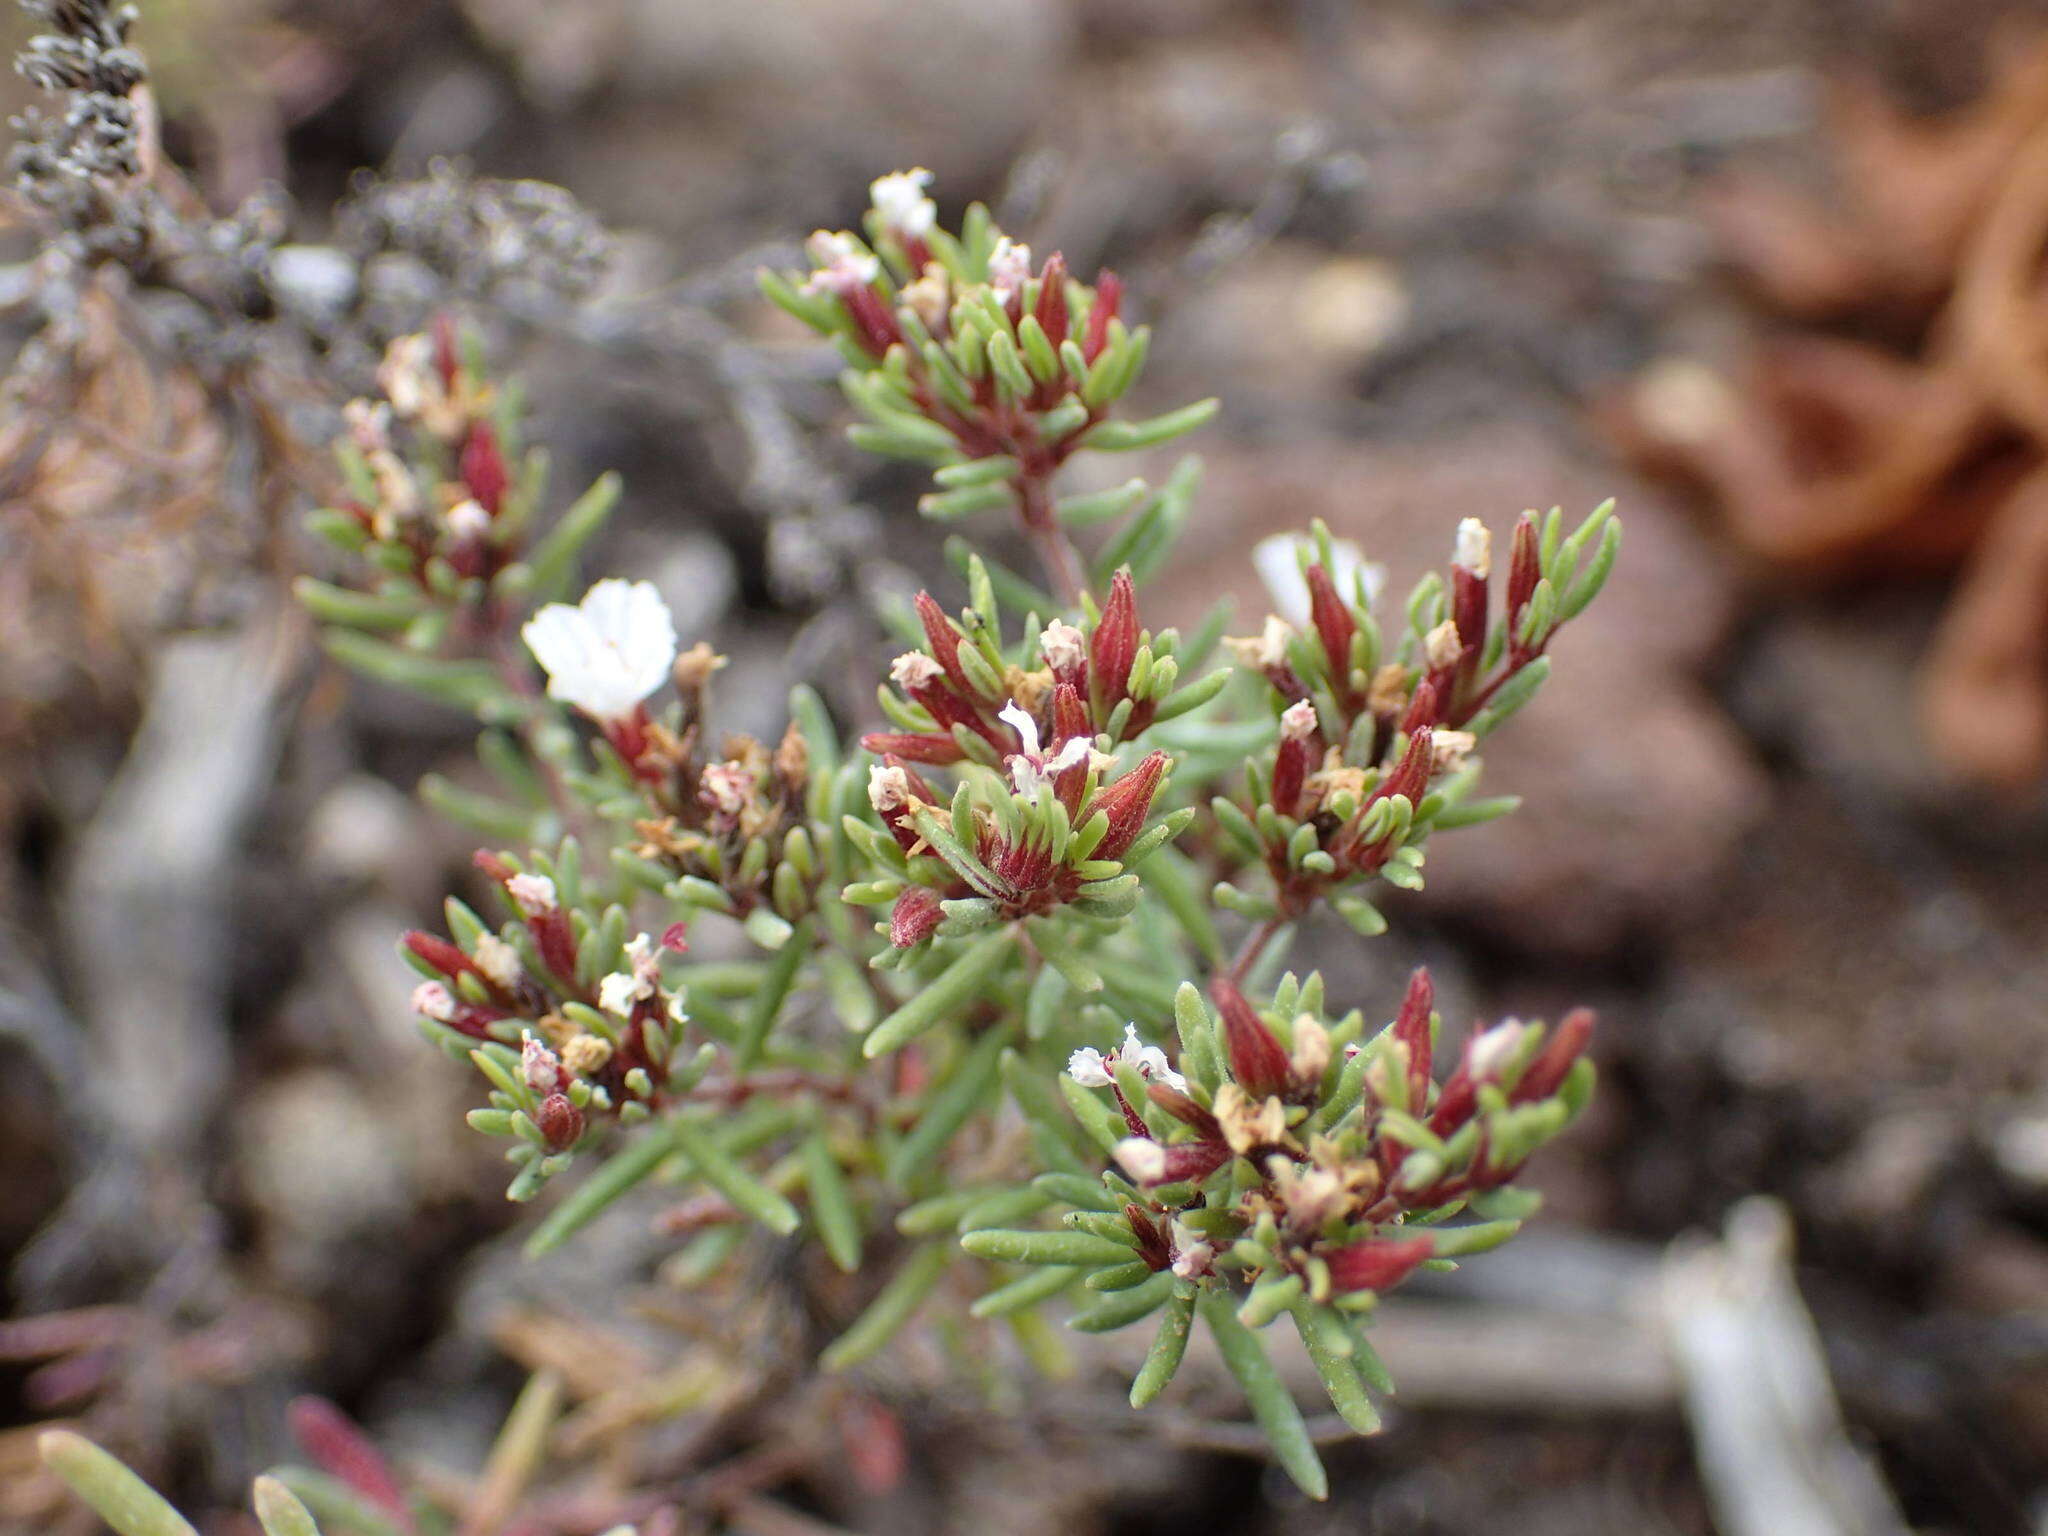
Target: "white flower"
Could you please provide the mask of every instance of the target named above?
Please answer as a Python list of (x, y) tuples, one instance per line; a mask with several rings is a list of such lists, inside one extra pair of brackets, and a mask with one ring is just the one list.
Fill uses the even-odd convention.
[(1147, 1137), (1129, 1137), (1117, 1142), (1112, 1155), (1134, 1182), (1141, 1184), (1156, 1183), (1164, 1179), (1166, 1168), (1166, 1150), (1156, 1141)]
[(1466, 517), (1458, 524), (1452, 563), (1482, 580), (1488, 577), (1490, 568), (1491, 535), (1485, 524), (1477, 518)]
[(1041, 636), (1041, 649), (1047, 665), (1056, 673), (1072, 671), (1082, 665), (1086, 658), (1085, 639), (1079, 628), (1056, 619), (1046, 626)]
[(1473, 732), (1438, 728), (1432, 732), (1432, 774), (1453, 772), (1462, 767), (1467, 758), (1477, 747), (1478, 738)]
[(871, 201), (884, 226), (903, 237), (920, 238), (932, 229), (936, 216), (936, 207), (923, 190), (932, 183), (933, 175), (929, 170), (919, 167), (906, 172), (895, 172), (876, 179), (870, 185)]
[(637, 935), (623, 947), (630, 969), (606, 975), (599, 983), (599, 1004), (604, 1011), (623, 1017), (629, 1017), (637, 1003), (655, 998), (659, 985), (659, 962), (656, 948), (650, 936), (644, 932)]
[(1265, 619), (1260, 635), (1253, 637), (1226, 637), (1225, 644), (1244, 664), (1263, 670), (1279, 667), (1286, 661), (1287, 642), (1295, 635), (1295, 628), (1278, 615), (1270, 614)]
[(1431, 630), (1424, 638), (1425, 659), (1432, 670), (1441, 670), (1455, 665), (1463, 654), (1463, 642), (1455, 623), (1447, 619)]
[[(1092, 1088), (1109, 1086), (1113, 1079), (1109, 1066), (1114, 1052), (1108, 1057), (1092, 1047), (1083, 1047), (1071, 1053), (1066, 1071), (1068, 1076), (1079, 1086)], [(415, 993), (416, 1008), (420, 993)]]
[(529, 917), (543, 916), (555, 910), (558, 903), (557, 890), (552, 880), (544, 876), (523, 873), (511, 877), (506, 883), (506, 890), (522, 913)]
[(477, 939), (473, 956), (479, 968), (489, 980), (508, 991), (516, 988), (522, 976), (523, 966), (516, 949), (495, 935), (487, 933)]
[(909, 307), (929, 331), (938, 332), (943, 330), (949, 313), (951, 293), (949, 280), (944, 268), (936, 262), (927, 263), (922, 274), (903, 288), (898, 296), (898, 303)]
[(1279, 721), (1281, 735), (1285, 739), (1299, 742), (1308, 740), (1318, 728), (1319, 720), (1314, 704), (1305, 698), (1289, 706), (1283, 713)]
[(1071, 1053), (1066, 1074), (1081, 1087), (1107, 1087), (1114, 1081), (1113, 1068), (1120, 1063), (1131, 1063), (1145, 1080), (1162, 1082), (1179, 1092), (1186, 1092), (1185, 1077), (1172, 1069), (1162, 1048), (1145, 1045), (1139, 1038), (1134, 1023), (1127, 1023), (1122, 1044), (1108, 1053), (1085, 1047)]
[(806, 249), (817, 268), (803, 283), (802, 290), (809, 293), (825, 292), (842, 296), (873, 284), (880, 273), (880, 261), (849, 233), (818, 230), (807, 240)]
[(1495, 1082), (1522, 1045), (1528, 1026), (1517, 1020), (1510, 1019), (1488, 1029), (1471, 1041), (1466, 1058), (1474, 1080), (1481, 1083)]
[(1089, 738), (1078, 735), (1067, 740), (1055, 755), (1048, 756), (1042, 752), (1037, 724), (1031, 715), (1013, 700), (999, 713), (998, 718), (1011, 725), (1019, 737), (1022, 749), (1008, 758), (1013, 784), (1018, 794), (1028, 797), (1034, 796), (1058, 774), (1084, 761), (1093, 749)]
[(599, 985), (599, 1004), (605, 1012), (622, 1017), (630, 1015), (637, 999), (640, 983), (638, 977), (628, 972), (615, 972), (603, 977)]
[(466, 499), (448, 510), (444, 516), (448, 531), (460, 540), (479, 539), (488, 534), (492, 525), (491, 515), (474, 499)]
[[(1317, 541), (1299, 533), (1283, 533), (1259, 541), (1252, 550), (1253, 565), (1267, 589), (1277, 614), (1298, 629), (1310, 623), (1311, 605), (1304, 565), (1321, 558)], [(1351, 540), (1332, 539), (1327, 569), (1337, 592), (1348, 600), (1354, 593), (1354, 584), (1363, 576), (1367, 604), (1373, 603), (1385, 581), (1384, 567), (1366, 562), (1361, 548)]]
[(1194, 1279), (1210, 1272), (1215, 1254), (1214, 1246), (1198, 1231), (1177, 1217), (1171, 1222), (1170, 1239), (1175, 1256), (1172, 1265), (1173, 1272), (1182, 1279)]
[(903, 808), (912, 797), (908, 772), (902, 766), (875, 764), (870, 767), (868, 794), (871, 805), (877, 812), (884, 815)]
[(561, 1059), (549, 1046), (529, 1032), (523, 1032), (521, 1056), (522, 1076), (528, 1087), (538, 1094), (545, 1096), (559, 1091), (566, 1086), (566, 1075), (563, 1071)]
[(632, 717), (646, 698), (662, 686), (676, 657), (677, 641), (669, 611), (653, 584), (610, 578), (594, 584), (577, 606), (549, 604), (524, 625), (521, 636), (549, 677), (548, 693), (606, 724)]
[(410, 1000), (413, 1011), (431, 1020), (445, 1023), (453, 1018), (456, 1006), (453, 996), (443, 983), (428, 981), (416, 987)]
[(910, 693), (935, 682), (944, 675), (943, 666), (934, 658), (921, 651), (910, 651), (898, 655), (891, 663), (889, 673), (891, 683), (904, 693)]
[(1014, 242), (1006, 236), (999, 238), (989, 257), (988, 279), (999, 302), (1007, 303), (1010, 297), (1021, 289), (1031, 275), (1032, 265), (1031, 249), (1028, 245)]

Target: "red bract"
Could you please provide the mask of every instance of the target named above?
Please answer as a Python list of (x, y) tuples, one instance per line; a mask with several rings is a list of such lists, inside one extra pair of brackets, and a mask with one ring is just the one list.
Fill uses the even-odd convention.
[(1146, 755), (1137, 768), (1100, 789), (1081, 819), (1084, 823), (1099, 811), (1107, 815), (1110, 827), (1096, 847), (1094, 857), (1101, 859), (1119, 859), (1129, 849), (1140, 833), (1167, 766), (1168, 756), (1164, 751), (1156, 750)]
[(442, 937), (419, 930), (410, 930), (402, 936), (402, 942), (413, 954), (444, 975), (451, 977), (467, 974), (474, 975), (488, 987), (492, 985), (475, 961), (457, 945)]
[(1288, 1056), (1275, 1035), (1260, 1018), (1234, 982), (1223, 976), (1212, 982), (1211, 991), (1222, 1018), (1232, 1074), (1241, 1088), (1255, 1100), (1285, 1094), (1292, 1084)]
[(1092, 364), (1107, 343), (1110, 322), (1117, 317), (1121, 298), (1121, 279), (1113, 272), (1105, 269), (1098, 273), (1095, 285), (1096, 295), (1094, 304), (1090, 311), (1083, 350), (1085, 360)]
[(961, 762), (966, 755), (950, 733), (884, 733), (864, 734), (860, 743), (868, 752), (932, 766), (945, 766)]
[(1349, 697), (1350, 652), (1353, 639), (1357, 632), (1356, 618), (1339, 594), (1327, 569), (1319, 561), (1307, 567), (1306, 578), (1310, 596), (1311, 617), (1326, 656), (1333, 684), (1341, 697)]
[(1426, 967), (1418, 967), (1412, 974), (1401, 1007), (1393, 1025), (1393, 1038), (1406, 1047), (1408, 1058), (1407, 1082), (1408, 1098), (1411, 1109), (1419, 1109), (1425, 1101), (1431, 1076), (1433, 1050), (1430, 1023), (1434, 1007), (1433, 981)]
[(1048, 257), (1043, 269), (1035, 317), (1056, 350), (1067, 337), (1069, 320), (1066, 290), (1067, 272), (1063, 257), (1058, 251)]
[(1409, 1239), (1366, 1239), (1335, 1250), (1325, 1256), (1333, 1286), (1340, 1291), (1385, 1291), (1401, 1281), (1435, 1253), (1433, 1241), (1428, 1236)]
[(1096, 708), (1104, 714), (1124, 697), (1139, 641), (1134, 589), (1128, 568), (1116, 572), (1100, 620), (1091, 639), (1091, 667), (1090, 686)]
[(943, 918), (940, 895), (928, 888), (914, 885), (904, 890), (898, 898), (892, 910), (890, 929), (891, 943), (898, 948), (908, 948), (930, 937)]
[(1510, 646), (1517, 647), (1515, 637), (1525, 608), (1541, 579), (1541, 563), (1539, 537), (1534, 517), (1525, 513), (1518, 521), (1513, 532), (1505, 601), (1510, 627)]
[(958, 660), (959, 635), (929, 591), (920, 590), (913, 601), (926, 636), (928, 653), (939, 663), (947, 678), (957, 690), (972, 697), (975, 692)]
[(1546, 1099), (1556, 1092), (1589, 1044), (1596, 1017), (1590, 1009), (1580, 1008), (1571, 1011), (1560, 1021), (1509, 1096), (1511, 1103), (1526, 1103)]
[(474, 500), (494, 517), (499, 513), (509, 477), (494, 431), (488, 422), (478, 421), (471, 426), (462, 450), (459, 471)]

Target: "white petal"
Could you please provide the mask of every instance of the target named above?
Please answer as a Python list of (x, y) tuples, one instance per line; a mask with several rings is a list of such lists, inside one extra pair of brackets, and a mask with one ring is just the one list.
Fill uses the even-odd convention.
[(1058, 773), (1085, 761), (1089, 756), (1092, 749), (1092, 739), (1086, 736), (1076, 735), (1063, 744), (1057, 753), (1043, 764), (1046, 773)]
[(1103, 1054), (1092, 1048), (1080, 1048), (1071, 1054), (1067, 1067), (1067, 1075), (1077, 1084), (1084, 1087), (1106, 1087), (1113, 1081)]
[(1118, 1142), (1113, 1150), (1113, 1157), (1131, 1178), (1141, 1184), (1155, 1182), (1164, 1177), (1166, 1165), (1166, 1151), (1158, 1142), (1145, 1137), (1129, 1137)]
[[(1308, 625), (1312, 613), (1304, 566), (1320, 557), (1317, 542), (1304, 534), (1284, 533), (1261, 540), (1252, 551), (1252, 563), (1273, 601), (1275, 613), (1298, 629)], [(1365, 598), (1369, 604), (1376, 597), (1386, 575), (1383, 567), (1367, 563), (1359, 546), (1351, 540), (1332, 539), (1328, 569), (1337, 592), (1348, 601), (1357, 595), (1357, 584), (1363, 577)]]
[(603, 978), (599, 986), (599, 1004), (604, 1011), (622, 1017), (628, 1016), (637, 1000), (639, 988), (638, 978), (630, 973), (619, 972), (610, 974)]
[(1020, 750), (1024, 755), (1035, 758), (1040, 755), (1041, 749), (1038, 727), (1034, 718), (1013, 700), (999, 714), (999, 718), (1012, 726), (1017, 733), (1021, 744)]

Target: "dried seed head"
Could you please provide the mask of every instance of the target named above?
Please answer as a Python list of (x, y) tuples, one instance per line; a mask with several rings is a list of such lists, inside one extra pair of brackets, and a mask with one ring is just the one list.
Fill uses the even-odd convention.
[(577, 1076), (586, 1078), (594, 1076), (606, 1066), (614, 1052), (611, 1044), (598, 1035), (583, 1032), (563, 1044), (561, 1054), (564, 1065)]

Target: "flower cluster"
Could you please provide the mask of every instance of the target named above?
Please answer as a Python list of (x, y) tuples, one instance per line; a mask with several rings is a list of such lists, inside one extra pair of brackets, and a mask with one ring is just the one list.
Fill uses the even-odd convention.
[[(1226, 670), (1176, 692), (1178, 635), (1140, 630), (1130, 572), (1119, 570), (1100, 611), (1086, 605), (1080, 626), (1056, 618), (1016, 653), (1004, 652), (995, 594), (978, 578), (979, 600), (954, 622), (926, 592), (916, 599), (925, 644), (895, 658), (882, 700), (900, 730), (868, 734), (861, 744), (881, 759), (870, 768), (867, 796), (887, 839), (862, 828), (855, 833), (883, 876), (849, 888), (846, 899), (865, 904), (894, 902), (888, 932), (893, 946), (905, 950), (930, 938), (1063, 910), (1110, 921), (1130, 914), (1139, 886), (1130, 868), (1187, 824), (1188, 810), (1148, 827), (1148, 817), (1169, 773), (1166, 751), (1116, 752), (1159, 720), (1177, 717), (1213, 698), (1227, 680)], [(951, 795), (934, 788), (919, 770), (952, 764), (958, 783)]]
[[(1566, 537), (1557, 511), (1542, 522), (1527, 512), (1515, 524), (1503, 602), (1497, 616), (1490, 602), (1491, 536), (1483, 522), (1467, 517), (1458, 529), (1448, 581), (1432, 573), (1410, 595), (1403, 629), (1389, 645), (1374, 614), (1375, 574), (1322, 528), (1291, 551), (1306, 611), (1297, 622), (1270, 615), (1259, 635), (1227, 642), (1243, 666), (1260, 674), (1281, 707), (1271, 756), (1248, 764), (1243, 797), (1212, 802), (1220, 829), (1239, 853), (1264, 865), (1270, 893), (1229, 890), (1224, 899), (1248, 915), (1294, 919), (1337, 889), (1372, 875), (1419, 888), (1424, 842), (1433, 829), (1470, 825), (1510, 810), (1513, 802), (1471, 802), (1478, 743), (1530, 699), (1548, 672), (1547, 646), (1600, 589), (1618, 551), (1620, 529), (1608, 504)], [(1353, 892), (1336, 898), (1345, 915), (1368, 934), (1382, 927), (1377, 911)]]
[(1070, 595), (1083, 585), (1061, 523), (1090, 524), (1132, 510), (1139, 497), (1128, 490), (1058, 501), (1050, 491), (1050, 478), (1080, 449), (1126, 451), (1165, 442), (1205, 422), (1217, 408), (1213, 398), (1141, 423), (1110, 420), (1109, 411), (1139, 379), (1149, 344), (1148, 328), (1125, 325), (1121, 281), (1105, 270), (1091, 287), (1070, 276), (1059, 252), (1035, 262), (1031, 250), (1001, 234), (979, 203), (970, 208), (957, 235), (940, 227), (926, 189), (930, 173), (919, 170), (882, 177), (873, 184), (866, 240), (848, 231), (816, 231), (805, 247), (813, 268), (808, 275), (763, 273), (763, 292), (784, 309), (836, 342), (848, 366), (841, 380), (847, 396), (868, 420), (850, 431), (855, 444), (880, 454), (934, 464), (940, 488), (919, 504), (929, 516), (954, 519), (1009, 506), (1046, 556), (1057, 583)]
[(429, 332), (402, 336), (390, 343), (377, 376), (378, 397), (352, 400), (343, 409), (345, 432), (334, 447), (347, 493), (337, 504), (309, 514), (308, 529), (349, 559), (356, 577), (344, 585), (302, 576), (294, 587), (305, 607), (328, 626), (325, 642), (332, 655), (365, 674), (466, 707), (492, 706), (501, 717), (517, 713), (519, 684), (502, 666), (505, 633), (526, 606), (554, 594), (570, 580), (577, 555), (612, 511), (619, 490), (616, 476), (604, 476), (544, 531), (538, 527), (545, 493), (544, 459), (520, 451), (516, 394), (492, 382), (473, 341), (466, 341), (451, 318), (443, 315)]
[(403, 957), (427, 978), (414, 991), (413, 1006), (431, 1037), (475, 1064), (492, 1086), (489, 1107), (470, 1113), (473, 1129), (516, 1139), (508, 1155), (519, 1167), (512, 1198), (525, 1199), (565, 1166), (595, 1116), (632, 1126), (662, 1108), (671, 1089), (691, 1086), (709, 1061), (676, 1067), (687, 1017), (681, 988), (663, 980), (662, 958), (686, 949), (681, 923), (671, 926), (658, 943), (644, 932), (627, 939), (625, 909), (612, 904), (594, 924), (583, 910), (579, 851), (572, 841), (553, 859), (524, 862), (505, 854), (479, 853), (476, 865), (498, 890), (510, 917), (495, 930), (455, 897), (446, 902), (449, 938), (414, 929), (403, 937)]

